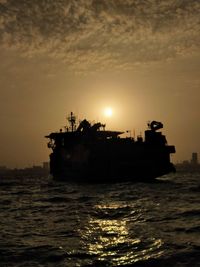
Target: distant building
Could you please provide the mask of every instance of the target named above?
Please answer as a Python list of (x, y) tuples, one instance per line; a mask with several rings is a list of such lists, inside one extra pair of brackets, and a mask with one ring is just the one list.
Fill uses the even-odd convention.
[(200, 164), (198, 162), (198, 153), (193, 151), (192, 156), (190, 161), (186, 160), (185, 159), (182, 163), (176, 164), (176, 167), (177, 171), (187, 171), (192, 172), (190, 171), (195, 171), (199, 172), (200, 170)]
[(185, 160), (180, 164), (185, 165), (189, 165), (190, 164), (189, 160)]
[(0, 169), (1, 170), (6, 170), (7, 168), (7, 167), (3, 165), (3, 167), (1, 164)]
[(3, 175), (6, 173), (7, 173), (8, 170), (6, 166), (2, 165), (0, 167), (0, 174)]
[(192, 154), (191, 164), (194, 165), (198, 165), (198, 153), (194, 152)]
[(49, 170), (49, 162), (43, 162), (43, 169), (48, 170)]

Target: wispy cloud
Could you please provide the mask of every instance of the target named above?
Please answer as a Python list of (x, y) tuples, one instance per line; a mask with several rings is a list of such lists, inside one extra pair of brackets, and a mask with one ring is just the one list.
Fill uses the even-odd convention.
[(199, 0), (101, 0), (59, 0), (55, 1), (41, 0), (28, 1), (24, 0), (0, 0), (0, 41), (2, 47), (14, 49), (18, 49), (27, 56), (33, 56), (36, 54), (45, 54), (60, 59), (65, 62), (73, 69), (100, 69), (113, 67), (120, 68), (131, 68), (134, 64), (139, 63), (165, 60), (176, 57), (178, 55), (184, 55), (199, 52), (200, 34), (200, 4)]

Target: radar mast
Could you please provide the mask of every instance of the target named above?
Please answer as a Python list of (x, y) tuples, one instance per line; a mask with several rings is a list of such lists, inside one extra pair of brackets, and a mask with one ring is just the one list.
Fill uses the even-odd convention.
[(76, 126), (76, 116), (72, 113), (74, 112), (71, 112), (67, 119), (70, 125), (71, 131), (73, 132), (75, 130)]

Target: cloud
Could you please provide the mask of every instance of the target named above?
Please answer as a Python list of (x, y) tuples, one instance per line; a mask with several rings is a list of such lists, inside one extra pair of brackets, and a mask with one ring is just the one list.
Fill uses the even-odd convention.
[(200, 18), (199, 14), (200, 8), (200, 4), (199, 0), (101, 0), (59, 0), (55, 1), (41, 0), (28, 1), (24, 0), (0, 0), (0, 42), (2, 47), (19, 50), (26, 56), (40, 55), (44, 54), (50, 57), (60, 59), (64, 62), (72, 69), (86, 70), (112, 68), (130, 68), (136, 64), (145, 63), (156, 61), (167, 60), (179, 56), (184, 56), (188, 54), (199, 52), (200, 34)]

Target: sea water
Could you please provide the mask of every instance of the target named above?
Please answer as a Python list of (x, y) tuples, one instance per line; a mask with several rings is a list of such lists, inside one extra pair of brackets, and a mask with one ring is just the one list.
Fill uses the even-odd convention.
[(0, 267), (25, 266), (54, 266), (58, 267), (91, 266), (144, 266), (154, 267), (171, 266), (176, 267), (193, 266), (200, 266), (200, 173), (178, 173), (164, 177), (153, 183), (80, 184), (72, 183), (60, 183), (48, 178), (39, 177), (35, 179), (22, 178), (14, 179), (0, 179)]

